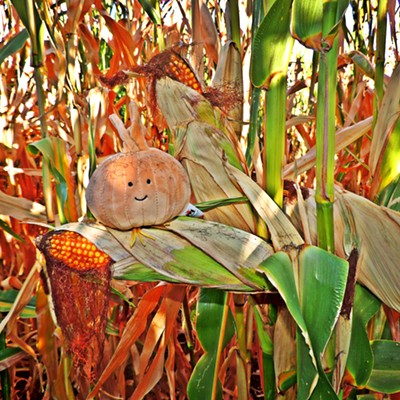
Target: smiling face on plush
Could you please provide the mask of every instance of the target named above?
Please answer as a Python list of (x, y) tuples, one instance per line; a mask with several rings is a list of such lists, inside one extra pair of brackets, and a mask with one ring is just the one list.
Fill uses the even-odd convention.
[(189, 203), (190, 191), (189, 179), (182, 165), (173, 157), (157, 149), (149, 149), (144, 151), (121, 153), (112, 156), (105, 160), (96, 170), (90, 180), (86, 193), (87, 204), (96, 219), (107, 226), (122, 230), (126, 230), (138, 227), (162, 224), (172, 219), (181, 213)]

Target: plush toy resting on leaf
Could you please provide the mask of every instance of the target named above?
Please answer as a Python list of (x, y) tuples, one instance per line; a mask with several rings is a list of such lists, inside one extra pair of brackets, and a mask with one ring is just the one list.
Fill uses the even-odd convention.
[(129, 129), (126, 129), (120, 119), (115, 114), (109, 117), (117, 129), (124, 143), (123, 152), (109, 157), (96, 169), (89, 182), (86, 193), (86, 199), (89, 208), (98, 221), (109, 227), (124, 230), (146, 226), (163, 224), (182, 213), (188, 205), (191, 191), (188, 177), (182, 165), (172, 156), (160, 150), (148, 146), (144, 138), (144, 128), (141, 124), (136, 106), (132, 103), (130, 107), (130, 114), (133, 122)]

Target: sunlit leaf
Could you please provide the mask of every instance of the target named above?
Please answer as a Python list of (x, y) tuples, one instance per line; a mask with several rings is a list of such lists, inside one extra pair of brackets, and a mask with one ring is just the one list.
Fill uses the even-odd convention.
[(20, 221), (31, 221), (39, 223), (45, 223), (46, 221), (45, 207), (41, 204), (29, 200), (24, 198), (19, 198), (12, 196), (6, 194), (0, 191), (0, 214), (14, 217)]
[[(359, 252), (359, 257), (357, 265), (357, 279), (377, 296), (383, 302), (396, 310), (400, 312), (400, 300), (398, 294), (398, 289), (400, 282), (400, 269), (393, 268), (400, 256), (400, 249), (398, 245), (398, 238), (400, 234), (400, 213), (385, 207), (377, 205), (363, 197), (336, 187), (335, 196), (336, 200), (334, 205), (335, 219), (335, 250), (340, 257), (347, 258), (351, 249), (356, 246)], [(312, 242), (316, 244), (316, 211), (315, 200), (311, 191), (311, 195), (306, 201), (306, 206), (309, 226), (311, 231)], [(302, 230), (297, 207), (288, 207), (288, 213), (291, 217), (294, 224)]]
[(233, 178), (242, 189), (255, 209), (267, 225), (270, 232), (275, 249), (280, 249), (286, 246), (298, 246), (303, 244), (303, 240), (295, 228), (284, 213), (272, 199), (249, 177), (239, 170), (226, 163), (225, 165), (226, 169)]
[[(362, 136), (366, 134), (372, 127), (373, 117), (369, 117), (364, 120), (356, 123), (348, 127), (340, 129), (336, 132), (335, 145), (335, 151), (336, 153), (353, 143)], [(288, 164), (284, 168), (284, 175), (286, 179), (294, 179), (303, 172), (314, 167), (316, 160), (316, 148), (315, 146), (309, 149), (305, 155)]]
[[(341, 19), (349, 4), (349, 0), (345, 0), (333, 1), (329, 0), (321, 2), (320, 1), (294, 0), (292, 7), (292, 23), (291, 30), (294, 37), (307, 47), (315, 49), (319, 51), (328, 49), (332, 46), (333, 40), (337, 33)], [(323, 36), (323, 15), (329, 12), (335, 15), (335, 24), (324, 28), (327, 33), (326, 36)]]
[[(140, 359), (142, 365), (147, 365), (147, 368), (142, 368), (139, 378), (139, 383), (131, 397), (133, 399), (143, 398), (158, 382), (161, 378), (164, 371), (165, 354), (167, 346), (173, 332), (173, 328), (186, 291), (186, 287), (176, 287), (169, 285), (167, 289), (161, 305), (153, 319), (152, 323), (150, 324), (148, 333), (143, 348)], [(160, 338), (161, 342), (160, 346), (158, 346)]]
[(165, 287), (158, 286), (146, 293), (139, 302), (137, 308), (132, 316), (127, 323), (123, 334), (113, 355), (97, 381), (88, 397), (92, 397), (96, 395), (100, 389), (102, 385), (112, 373), (114, 371), (125, 361), (129, 354), (129, 350), (131, 347), (146, 328), (147, 322), (147, 318), (153, 311), (156, 307)]
[(131, 232), (125, 232), (110, 229), (106, 230), (99, 225), (78, 223), (65, 225), (63, 229), (73, 230), (82, 234), (113, 258), (115, 262), (113, 266), (113, 276), (118, 279), (127, 279), (151, 281), (158, 279), (176, 282), (241, 291), (264, 290), (271, 287), (267, 280), (254, 269), (259, 263), (273, 254), (272, 248), (264, 241), (256, 236), (229, 226), (193, 218), (181, 217), (168, 223), (163, 229), (151, 228), (142, 228), (143, 237), (131, 247)]
[(400, 212), (400, 175), (395, 179), (380, 192), (377, 198), (378, 203), (394, 210)]
[(377, 118), (372, 141), (369, 159), (369, 165), (371, 169), (371, 177), (373, 177), (372, 188), (373, 186), (373, 195), (377, 194), (379, 190), (388, 184), (398, 173), (398, 163), (400, 151), (399, 135), (398, 132), (400, 128), (398, 123), (400, 104), (400, 92), (399, 88), (400, 72), (400, 66), (397, 65), (392, 74), (387, 86)]
[(264, 18), (256, 33), (253, 44), (254, 48), (252, 52), (251, 71), (251, 75), (252, 83), (257, 87), (264, 86), (268, 88), (270, 82), (274, 75), (282, 73), (286, 73), (287, 66), (293, 45), (293, 40), (290, 35), (289, 28), (291, 12), (291, 4), (292, 0), (285, 0), (281, 1), (275, 1), (267, 14)]

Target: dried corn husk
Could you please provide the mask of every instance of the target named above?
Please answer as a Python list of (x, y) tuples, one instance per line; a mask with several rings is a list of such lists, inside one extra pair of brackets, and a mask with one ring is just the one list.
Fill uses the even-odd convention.
[[(340, 257), (347, 258), (354, 247), (358, 248), (359, 256), (357, 267), (357, 280), (364, 285), (382, 301), (389, 306), (400, 312), (400, 247), (399, 243), (400, 233), (400, 213), (378, 205), (356, 194), (337, 188), (335, 195), (334, 213), (335, 225), (335, 250)], [(310, 230), (313, 243), (317, 242), (316, 206), (314, 196), (310, 196), (305, 202)], [(297, 227), (301, 232), (301, 224), (297, 205), (288, 207), (288, 213)]]
[[(229, 163), (242, 170), (244, 157), (241, 153), (236, 136), (228, 129), (229, 125), (220, 112), (215, 108), (200, 94), (188, 87), (167, 77), (157, 82), (157, 103), (167, 122), (173, 134), (176, 158), (181, 161), (188, 173), (195, 198), (199, 202), (228, 198), (241, 197), (243, 194), (237, 186), (229, 177), (223, 165), (226, 158)], [(255, 223), (253, 214), (248, 204), (236, 204), (212, 210), (206, 213), (206, 218), (249, 231), (255, 232)]]
[(217, 30), (209, 9), (206, 4), (202, 0), (200, 7), (201, 22), (200, 24), (201, 32), (207, 55), (214, 63), (218, 63), (219, 51), (220, 44)]
[(227, 115), (238, 138), (240, 138), (242, 130), (243, 110), (243, 88), (242, 65), (241, 55), (236, 45), (233, 41), (228, 41), (221, 49), (220, 57), (214, 78), (211, 86), (223, 92), (230, 101), (225, 102), (225, 104), (221, 104), (221, 108)]
[(206, 287), (215, 287), (226, 290), (245, 292), (266, 290), (271, 287), (265, 279), (257, 272), (256, 267), (273, 254), (273, 248), (259, 237), (235, 228), (217, 223), (194, 218), (182, 217), (169, 222), (164, 228), (142, 228), (140, 238), (131, 247), (131, 232), (110, 229), (98, 224), (74, 223), (63, 225), (60, 229), (76, 232), (84, 236), (113, 259), (112, 274), (115, 279), (131, 279), (137, 268), (148, 269), (150, 278), (152, 273), (157, 273), (156, 280), (162, 280)]

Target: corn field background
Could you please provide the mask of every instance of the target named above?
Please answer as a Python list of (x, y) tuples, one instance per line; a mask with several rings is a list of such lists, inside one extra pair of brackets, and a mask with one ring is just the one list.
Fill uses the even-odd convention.
[[(400, 399), (400, 135), (399, 2), (394, 0), (247, 0), (142, 0), (0, 1), (0, 391), (3, 399), (361, 399)], [(191, 200), (204, 214), (202, 218), (180, 216), (162, 227), (144, 227), (132, 243), (132, 234), (95, 224), (84, 195), (91, 175), (106, 157), (122, 151), (126, 131), (133, 136), (142, 131), (147, 144), (174, 155), (187, 170), (192, 190)], [(54, 229), (61, 239), (81, 242), (104, 254), (111, 277), (94, 290), (85, 276), (51, 279), (54, 263), (42, 238)], [(106, 333), (97, 331), (86, 340), (82, 332), (101, 318)], [(49, 293), (60, 289), (64, 297), (55, 305)]]

